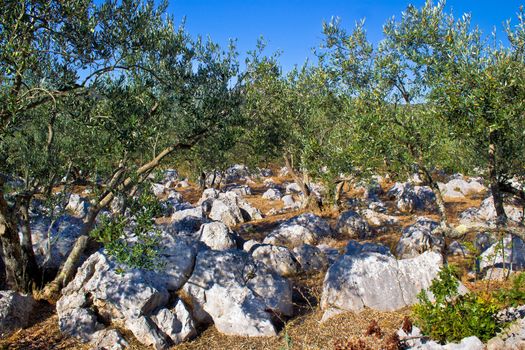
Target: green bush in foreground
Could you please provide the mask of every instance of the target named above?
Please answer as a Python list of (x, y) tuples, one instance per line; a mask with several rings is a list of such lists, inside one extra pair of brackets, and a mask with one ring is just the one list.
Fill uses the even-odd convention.
[(486, 341), (494, 336), (504, 326), (497, 322), (494, 316), (499, 310), (498, 303), (493, 298), (486, 298), (474, 293), (459, 295), (458, 290), (459, 283), (454, 273), (454, 268), (445, 265), (439, 273), (438, 277), (432, 283), (429, 290), (434, 296), (435, 302), (431, 301), (428, 294), (424, 290), (418, 295), (419, 303), (414, 306), (413, 310), (416, 323), (421, 329), (424, 334), (439, 342), (455, 342), (469, 336), (477, 336), (481, 341)]
[(99, 226), (90, 233), (94, 239), (103, 244), (108, 255), (114, 257), (117, 262), (122, 265), (118, 270), (123, 272), (125, 268), (140, 268), (150, 270), (157, 270), (163, 267), (160, 257), (162, 250), (160, 232), (154, 228), (154, 218), (160, 215), (161, 208), (157, 200), (149, 193), (145, 191), (137, 198), (132, 200), (129, 206), (130, 216), (126, 217), (121, 215), (114, 218), (105, 217)]

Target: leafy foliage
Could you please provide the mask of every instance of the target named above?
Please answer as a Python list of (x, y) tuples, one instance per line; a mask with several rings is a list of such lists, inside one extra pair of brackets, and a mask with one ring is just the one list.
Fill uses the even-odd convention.
[(502, 288), (496, 291), (495, 294), (496, 299), (505, 306), (510, 306), (514, 307), (519, 306), (525, 304), (525, 273), (521, 273), (512, 277), (512, 284), (510, 288)]
[(469, 336), (476, 336), (483, 341), (490, 339), (501, 329), (502, 325), (498, 324), (494, 317), (499, 308), (496, 300), (483, 297), (474, 293), (468, 293), (464, 295), (459, 295), (458, 290), (459, 282), (456, 278), (453, 267), (445, 266), (440, 271), (437, 278), (433, 281), (429, 289), (435, 300), (431, 300), (427, 292), (423, 290), (418, 296), (419, 303), (415, 305), (413, 309), (416, 322), (424, 334), (441, 342), (453, 342)]
[(160, 215), (162, 209), (154, 196), (144, 190), (137, 199), (133, 199), (129, 206), (128, 216), (118, 216), (115, 218), (104, 217), (100, 225), (91, 232), (91, 237), (103, 244), (106, 251), (110, 256), (114, 257), (117, 262), (128, 268), (139, 268), (153, 270), (161, 268), (162, 264), (161, 256), (162, 252), (161, 239), (161, 233), (154, 228), (154, 218)]

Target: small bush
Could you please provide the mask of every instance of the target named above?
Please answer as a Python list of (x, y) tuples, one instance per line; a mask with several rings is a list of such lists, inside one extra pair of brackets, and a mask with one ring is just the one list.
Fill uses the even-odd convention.
[(102, 223), (90, 234), (94, 239), (103, 244), (108, 255), (114, 257), (117, 263), (124, 265), (117, 271), (124, 271), (122, 267), (139, 268), (150, 270), (155, 270), (162, 267), (160, 256), (162, 249), (160, 239), (160, 233), (154, 227), (154, 217), (159, 215), (160, 209), (157, 202), (154, 197), (144, 191), (137, 199), (133, 199), (129, 206), (130, 213), (130, 217), (118, 216), (110, 218), (103, 218)]
[(512, 287), (509, 289), (501, 289), (495, 292), (495, 297), (502, 305), (506, 307), (510, 306), (514, 307), (525, 304), (525, 273), (521, 273), (513, 277), (512, 282)]
[(432, 283), (429, 289), (435, 299), (433, 303), (424, 290), (418, 296), (419, 304), (415, 305), (413, 309), (416, 322), (424, 334), (440, 342), (453, 342), (469, 336), (476, 336), (483, 341), (490, 339), (500, 330), (502, 325), (498, 324), (494, 316), (498, 309), (497, 301), (492, 298), (485, 298), (473, 293), (459, 295), (458, 290), (459, 282), (452, 267), (446, 266), (441, 269), (437, 278)]

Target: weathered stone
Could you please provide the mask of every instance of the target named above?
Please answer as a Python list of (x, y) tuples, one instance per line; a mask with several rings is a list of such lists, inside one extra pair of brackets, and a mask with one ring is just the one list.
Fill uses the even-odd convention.
[(90, 344), (92, 350), (121, 350), (125, 349), (129, 347), (128, 343), (117, 330), (113, 329), (104, 329), (94, 333), (92, 337)]
[(226, 169), (225, 174), (225, 183), (230, 183), (242, 180), (246, 181), (246, 178), (249, 177), (250, 173), (248, 168), (244, 165), (240, 164), (236, 164)]
[(193, 317), (199, 322), (209, 323), (212, 321), (220, 332), (232, 335), (255, 336), (268, 336), (277, 334), (271, 320), (271, 316), (268, 310), (288, 315), (292, 313), (291, 294), (291, 287), (288, 282), (277, 275), (272, 273), (262, 264), (256, 263), (250, 255), (239, 250), (219, 251), (201, 251), (198, 256), (194, 271), (190, 279), (183, 288), (184, 293), (191, 298), (193, 307)]
[(255, 240), (252, 239), (245, 242), (244, 242), (243, 246), (243, 250), (251, 254), (252, 251), (257, 247), (261, 245), (261, 243)]
[(215, 250), (223, 250), (237, 247), (235, 241), (230, 230), (224, 223), (220, 222), (213, 222), (211, 223), (203, 224), (199, 232), (199, 239), (209, 247)]
[(232, 192), (236, 193), (239, 197), (245, 196), (252, 195), (252, 191), (250, 187), (246, 185), (240, 185), (234, 184), (232, 185), (227, 186), (222, 189), (226, 192)]
[(336, 231), (340, 234), (352, 238), (357, 237), (361, 239), (368, 238), (372, 236), (372, 232), (367, 222), (355, 211), (350, 210), (344, 212), (339, 216), (336, 227)]
[(281, 246), (267, 245), (261, 245), (255, 249), (252, 253), (253, 258), (262, 262), (271, 269), (277, 273), (282, 276), (289, 276), (296, 275), (299, 270), (299, 264), (291, 253), (287, 248)]
[(400, 258), (409, 258), (414, 257), (421, 253), (429, 250), (437, 252), (441, 252), (444, 246), (444, 242), (443, 238), (432, 233), (439, 225), (438, 223), (429, 219), (422, 217), (417, 219), (415, 224), (410, 226), (405, 229), (396, 247), (396, 255)]
[(522, 318), (515, 322), (508, 327), (499, 334), (487, 342), (487, 350), (520, 350), (525, 349), (525, 318)]
[(503, 239), (503, 242), (496, 242), (481, 254), (480, 259), (480, 270), (483, 271), (493, 267), (498, 268), (504, 268), (508, 269), (512, 267), (513, 270), (521, 270), (525, 269), (525, 242), (518, 237), (509, 235)]
[(47, 217), (40, 217), (31, 218), (31, 224), (33, 247), (38, 264), (42, 267), (50, 269), (58, 269), (68, 255), (80, 234), (84, 224), (81, 219), (70, 215), (62, 215), (53, 222)]
[(295, 201), (292, 195), (286, 195), (281, 198), (281, 199), (284, 205), (284, 208), (287, 209), (295, 209), (299, 208), (300, 204), (300, 203)]
[(278, 228), (273, 231), (264, 239), (263, 243), (277, 245), (289, 245), (295, 247), (304, 244), (317, 244), (321, 238), (331, 236), (331, 230), (329, 224), (323, 219), (311, 213), (306, 214), (302, 214), (281, 223)]
[(448, 183), (444, 184), (440, 183), (438, 184), (442, 193), (443, 197), (454, 198), (462, 198), (466, 196), (477, 195), (483, 194), (487, 192), (487, 188), (479, 182), (474, 180), (468, 181), (461, 179), (451, 179)]
[(325, 271), (328, 267), (328, 258), (319, 248), (306, 244), (300, 246), (293, 249), (293, 253), (296, 259), (299, 263), (303, 271), (307, 273), (315, 273)]
[(298, 194), (302, 193), (302, 191), (300, 187), (297, 183), (294, 182), (292, 183), (287, 184), (285, 189), (287, 194)]
[(152, 185), (151, 183), (151, 189), (153, 193), (156, 197), (162, 197), (166, 192), (166, 188), (164, 184), (153, 183)]
[(172, 214), (170, 220), (172, 225), (167, 229), (171, 234), (178, 235), (192, 235), (199, 230), (202, 224), (208, 221), (204, 215), (203, 211), (201, 207), (194, 208), (186, 209), (176, 211)]
[(415, 258), (402, 260), (397, 260), (391, 256), (373, 252), (365, 252), (352, 255), (344, 255), (329, 268), (325, 278), (321, 303), (322, 310), (333, 308), (358, 312), (366, 307), (384, 311), (395, 310), (417, 302), (416, 296), (421, 290), (429, 287), (433, 278), (435, 278), (442, 264), (441, 255), (431, 252), (426, 252)]
[(195, 337), (197, 333), (195, 327), (194, 322), (188, 310), (182, 301), (178, 300), (174, 308), (170, 310), (166, 308), (160, 309), (152, 318), (158, 327), (164, 334), (168, 336), (175, 345)]
[(157, 328), (152, 321), (148, 317), (142, 316), (130, 318), (126, 322), (126, 326), (133, 334), (138, 341), (147, 346), (150, 346), (157, 350), (163, 350), (168, 348), (169, 344), (166, 338), (159, 332)]
[(95, 333), (103, 328), (103, 325), (97, 321), (97, 316), (92, 310), (85, 308), (81, 308), (61, 309), (59, 312), (57, 306), (57, 313), (59, 313), (59, 327), (60, 331), (70, 336), (76, 337), (87, 343), (92, 340)]
[(429, 187), (425, 186), (413, 186), (409, 183), (397, 183), (387, 192), (387, 196), (396, 200), (398, 210), (402, 212), (427, 211), (431, 211), (435, 209), (435, 195)]
[(384, 214), (370, 209), (363, 210), (362, 216), (369, 224), (375, 227), (380, 227), (394, 225), (398, 224), (399, 220), (397, 217), (389, 215)]
[(266, 192), (263, 193), (262, 198), (270, 200), (278, 200), (282, 198), (282, 194), (281, 193), (278, 189), (273, 188), (271, 188), (266, 191)]
[(3, 336), (17, 329), (27, 327), (32, 317), (33, 310), (36, 305), (36, 303), (32, 297), (23, 295), (13, 291), (0, 291), (0, 336)]
[(241, 198), (236, 193), (230, 192), (220, 193), (217, 198), (213, 200), (208, 218), (225, 223), (228, 227), (232, 227), (236, 225), (247, 221), (261, 219), (262, 217), (261, 213)]
[(97, 319), (122, 325), (131, 331), (139, 341), (146, 345), (161, 349), (166, 348), (168, 344), (164, 335), (158, 332), (158, 328), (151, 319), (151, 315), (154, 311), (165, 308), (170, 298), (169, 291), (179, 290), (188, 279), (193, 269), (196, 253), (195, 243), (188, 238), (163, 235), (161, 239), (161, 249), (159, 253), (159, 267), (156, 271), (125, 268), (117, 264), (103, 253), (98, 252), (90, 256), (79, 269), (75, 277), (62, 291), (62, 296), (57, 303), (57, 312), (61, 330), (65, 333), (79, 338), (85, 341), (93, 340), (93, 334), (104, 326)]
[(74, 216), (81, 218), (85, 217), (88, 213), (90, 204), (88, 200), (84, 198), (77, 194), (71, 194), (67, 205), (65, 209), (71, 213)]
[(376, 243), (364, 242), (366, 243), (361, 243), (355, 240), (350, 240), (347, 245), (345, 251), (345, 255), (354, 255), (364, 253), (378, 253), (383, 255), (387, 255), (393, 257), (392, 253), (388, 247), (384, 245)]
[(328, 260), (328, 262), (329, 266), (336, 262), (339, 258), (341, 255), (338, 249), (337, 249), (326, 244), (320, 244), (316, 246), (316, 247), (324, 253)]
[[(464, 212), (460, 214), (460, 223), (467, 225), (473, 223), (479, 223), (481, 224), (489, 222), (495, 222), (497, 217), (492, 196), (489, 196), (482, 202), (479, 208), (469, 208)], [(509, 203), (504, 203), (504, 209), (508, 219), (517, 222), (521, 222), (523, 219), (523, 212), (522, 208), (516, 205)]]

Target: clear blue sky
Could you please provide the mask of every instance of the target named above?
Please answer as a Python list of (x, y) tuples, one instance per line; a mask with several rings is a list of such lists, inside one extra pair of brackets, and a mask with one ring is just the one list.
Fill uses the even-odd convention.
[[(285, 70), (289, 70), (295, 64), (302, 64), (307, 57), (312, 57), (311, 49), (319, 45), (322, 37), (321, 32), (323, 20), (328, 20), (333, 16), (340, 16), (344, 28), (352, 28), (356, 20), (366, 17), (366, 26), (371, 42), (377, 42), (381, 36), (382, 24), (392, 16), (400, 17), (402, 12), (410, 2), (419, 7), (424, 4), (423, 0), (269, 0), (170, 0), (168, 11), (178, 20), (185, 16), (187, 20), (186, 27), (192, 35), (210, 35), (215, 42), (225, 45), (231, 37), (238, 39), (238, 49), (241, 54), (254, 48), (258, 37), (263, 36), (268, 43), (269, 52), (282, 50), (281, 62)], [(516, 23), (516, 14), (521, 4), (525, 4), (525, 0), (447, 0), (447, 7), (457, 17), (466, 12), (471, 12), (473, 23), (478, 25), (486, 33), (490, 33), (495, 25), (502, 35), (502, 23), (510, 17)]]

